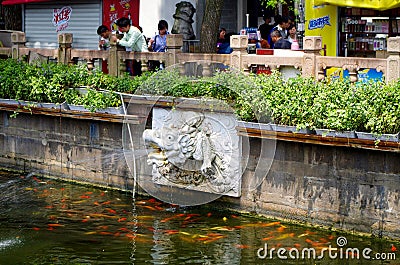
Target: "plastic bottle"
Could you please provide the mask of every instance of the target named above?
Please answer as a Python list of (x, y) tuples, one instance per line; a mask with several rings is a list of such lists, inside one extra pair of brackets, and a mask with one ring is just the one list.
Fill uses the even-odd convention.
[(293, 40), (291, 46), (291, 50), (299, 50), (299, 42), (298, 44), (297, 40)]

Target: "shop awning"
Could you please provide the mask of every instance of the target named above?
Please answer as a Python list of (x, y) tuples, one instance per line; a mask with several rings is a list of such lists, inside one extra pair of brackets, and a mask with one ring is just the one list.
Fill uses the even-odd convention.
[(370, 9), (381, 10), (393, 9), (394, 8), (400, 7), (400, 0), (314, 0), (314, 5), (317, 6), (326, 4), (331, 5), (346, 7), (353, 7)]
[(5, 0), (0, 4), (4, 5), (8, 5), (25, 4), (29, 3), (44, 2), (49, 2), (52, 0)]

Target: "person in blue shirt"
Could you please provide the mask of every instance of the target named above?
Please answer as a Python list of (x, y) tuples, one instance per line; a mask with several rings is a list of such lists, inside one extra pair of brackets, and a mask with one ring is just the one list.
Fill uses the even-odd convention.
[[(167, 21), (161, 19), (158, 23), (158, 34), (157, 34), (149, 40), (149, 44), (148, 47), (149, 51), (158, 52), (166, 52), (167, 45), (166, 44), (167, 35), (169, 34), (168, 29), (168, 25)], [(150, 60), (148, 63), (148, 67), (150, 71), (153, 71), (157, 69), (164, 69), (164, 64), (159, 62), (159, 61), (154, 60)]]
[(159, 52), (165, 52), (166, 50), (166, 38), (169, 33), (168, 30), (168, 25), (167, 21), (163, 20), (160, 20), (158, 24), (158, 34), (151, 38), (149, 42), (149, 46), (148, 47), (150, 51)]

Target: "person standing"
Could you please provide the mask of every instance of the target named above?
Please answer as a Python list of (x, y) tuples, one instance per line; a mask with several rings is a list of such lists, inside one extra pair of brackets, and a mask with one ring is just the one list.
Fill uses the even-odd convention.
[[(169, 35), (168, 29), (168, 25), (167, 21), (161, 19), (158, 23), (158, 34), (157, 34), (149, 40), (149, 42), (148, 47), (149, 51), (158, 52), (166, 52), (167, 42), (166, 44), (167, 38), (168, 33)], [(149, 70), (153, 71), (157, 69), (162, 69), (164, 68), (164, 64), (159, 61), (155, 60), (150, 60), (148, 66), (149, 66)]]
[[(103, 25), (100, 25), (97, 30), (97, 34), (101, 37), (99, 41), (99, 50), (109, 50), (110, 48), (110, 38), (112, 34), (112, 33), (107, 26)], [(102, 72), (108, 74), (108, 65), (106, 60), (101, 60)]]
[[(272, 28), (271, 33), (274, 31), (279, 31), (281, 36), (283, 39), (287, 39), (288, 34), (287, 33), (287, 28), (289, 27), (288, 18), (285, 16), (275, 16), (275, 20), (277, 24), (276, 26)], [(270, 37), (268, 41), (272, 49), (273, 47), (274, 49), (274, 43)]]
[(288, 34), (288, 38), (287, 38), (289, 42), (297, 41), (297, 33), (296, 26), (293, 24), (292, 24), (287, 28)]
[(218, 35), (217, 36), (217, 52), (218, 52), (220, 45), (225, 42), (226, 29), (225, 28), (221, 28), (219, 31)]
[[(116, 42), (118, 45), (123, 46), (127, 48), (131, 48), (135, 52), (148, 52), (147, 44), (146, 43), (145, 38), (141, 32), (140, 29), (132, 25), (130, 19), (125, 17), (121, 17), (123, 18), (118, 19), (116, 23), (118, 27), (119, 31), (123, 33), (122, 39), (118, 39), (115, 35), (111, 36), (110, 41)], [(141, 75), (142, 71), (141, 70), (141, 62), (134, 60), (133, 64), (133, 68), (132, 75)]]
[(268, 41), (269, 37), (270, 34), (273, 27), (274, 26), (270, 24), (271, 22), (271, 17), (268, 15), (264, 15), (263, 17), (264, 23), (259, 26), (259, 29), (261, 37), (260, 44), (262, 49), (263, 48), (269, 49), (270, 47), (270, 45)]
[(117, 42), (117, 44), (122, 46), (127, 47), (132, 49), (132, 51), (139, 52), (148, 52), (148, 49), (144, 38), (142, 33), (141, 33), (139, 28), (133, 26), (128, 18), (123, 17), (119, 19), (118, 19), (116, 23), (119, 29), (119, 31), (123, 33), (123, 37), (120, 41), (116, 36), (111, 36), (111, 41)]

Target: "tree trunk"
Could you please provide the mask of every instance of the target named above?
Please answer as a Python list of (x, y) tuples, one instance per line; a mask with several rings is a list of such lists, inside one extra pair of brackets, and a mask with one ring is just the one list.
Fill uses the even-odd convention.
[(205, 0), (206, 4), (202, 23), (201, 27), (200, 38), (200, 53), (216, 53), (216, 46), (219, 29), (221, 14), (224, 2), (224, 0)]
[(0, 6), (2, 12), (0, 12), (0, 13), (5, 16), (3, 17), (4, 21), (4, 29), (7, 30), (13, 30), (22, 31), (22, 10), (21, 5), (8, 5), (6, 6)]

